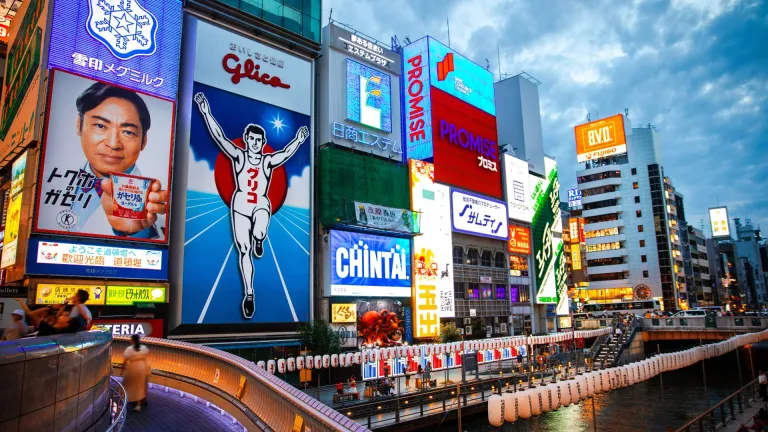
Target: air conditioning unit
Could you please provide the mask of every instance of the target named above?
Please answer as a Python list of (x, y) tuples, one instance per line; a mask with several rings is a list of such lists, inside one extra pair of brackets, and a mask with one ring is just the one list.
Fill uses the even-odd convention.
[(471, 325), (471, 318), (464, 318), (463, 320), (463, 324), (466, 325)]
[(465, 335), (472, 335), (472, 326), (466, 326), (464, 331)]
[(459, 328), (458, 330), (460, 335), (464, 335), (465, 334), (464, 329), (465, 328)]

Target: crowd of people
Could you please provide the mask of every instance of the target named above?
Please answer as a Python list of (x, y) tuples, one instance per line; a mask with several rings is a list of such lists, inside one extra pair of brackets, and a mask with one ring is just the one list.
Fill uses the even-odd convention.
[(73, 333), (90, 329), (92, 325), (92, 315), (86, 304), (89, 298), (89, 293), (84, 290), (79, 290), (62, 304), (45, 306), (33, 310), (21, 299), (16, 299), (20, 307), (12, 312), (12, 321), (3, 333), (2, 340), (13, 340), (35, 336), (48, 336), (65, 333)]

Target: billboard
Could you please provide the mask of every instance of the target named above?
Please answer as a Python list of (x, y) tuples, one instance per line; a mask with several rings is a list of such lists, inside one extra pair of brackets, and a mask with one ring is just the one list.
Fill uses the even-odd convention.
[[(40, 174), (34, 229), (37, 233), (43, 233), (160, 243), (168, 241), (168, 208), (174, 123), (174, 103), (120, 87), (61, 71), (54, 71), (51, 81), (47, 121)], [(137, 183), (130, 192), (115, 181), (133, 178)], [(133, 208), (135, 212), (122, 211), (127, 206)]]
[(331, 323), (357, 323), (357, 303), (335, 303), (331, 305)]
[(318, 78), (318, 123), (317, 144), (332, 142), (341, 146), (397, 161), (403, 161), (404, 153), (401, 139), (400, 72), (400, 55), (362, 35), (353, 33), (331, 22), (323, 30), (323, 56), (316, 62)]
[(32, 237), (29, 242), (26, 265), (28, 274), (105, 278), (168, 280), (167, 257), (167, 249), (142, 249), (130, 247), (118, 247), (113, 244), (69, 242), (62, 242), (39, 239)]
[(357, 327), (359, 344), (374, 345), (381, 347), (389, 347), (402, 345), (406, 341), (405, 320), (406, 307), (402, 301), (394, 299), (376, 299), (374, 300), (357, 300)]
[(22, 205), (22, 198), (26, 171), (27, 155), (26, 150), (12, 163), (11, 176), (11, 184), (8, 196), (9, 201), (7, 207), (2, 252), (2, 258), (0, 258), (0, 268), (5, 268), (14, 265), (16, 262), (19, 231), (21, 219)]
[(545, 178), (531, 175), (532, 196), (534, 213), (532, 223), (534, 250), (534, 267), (537, 291), (536, 296), (536, 302), (542, 304), (556, 304), (558, 295), (555, 268), (560, 265), (559, 260), (562, 255), (562, 240), (555, 237), (554, 233), (562, 231), (559, 204), (559, 183), (557, 173), (557, 167), (555, 161), (549, 158), (545, 158)]
[(528, 162), (516, 158), (508, 154), (504, 154), (506, 195), (509, 218), (530, 223), (532, 219), (532, 209), (531, 192), (529, 180), (529, 169)]
[(331, 296), (397, 297), (409, 297), (411, 293), (411, 253), (410, 240), (406, 239), (343, 231), (332, 230), (330, 234)]
[(414, 337), (421, 338), (436, 335), (439, 328), (439, 318), (452, 318), (456, 315), (453, 293), (454, 286), (452, 252), (452, 224), (449, 216), (450, 210), (449, 187), (435, 183), (434, 172), (434, 164), (412, 159), (409, 163), (411, 194), (411, 209), (421, 214), (421, 235), (413, 238), (414, 259), (413, 313)]
[(310, 315), (310, 209), (311, 147), (312, 69), (309, 61), (188, 16), (185, 20), (185, 75), (190, 81), (181, 83), (184, 111), (179, 113), (179, 141), (190, 149), (187, 173), (177, 173), (177, 177), (186, 175), (186, 214), (184, 224), (181, 324), (271, 323), (307, 322)]
[(137, 304), (158, 303), (165, 303), (167, 300), (167, 291), (165, 287), (159, 286), (119, 286), (107, 285), (106, 306), (128, 306)]
[(528, 258), (526, 257), (515, 255), (509, 255), (509, 260), (510, 276), (520, 276), (527, 277), (529, 273), (529, 269)]
[(577, 188), (568, 189), (567, 194), (568, 192), (568, 204), (569, 208), (580, 207), (582, 204), (581, 200), (582, 198), (582, 194), (581, 190)]
[(51, 24), (51, 43), (48, 58), (48, 69), (58, 68), (94, 79), (171, 100), (176, 100), (182, 25), (182, 1), (177, 0), (82, 0), (75, 2), (68, 0), (54, 0), (53, 5), (53, 16)]
[(506, 241), (508, 237), (508, 219), (506, 206), (504, 202), (489, 199), (473, 194), (453, 189), (451, 190), (452, 222), (453, 230), (461, 233), (485, 237), (493, 239)]
[(531, 254), (530, 231), (528, 228), (516, 226), (509, 226), (508, 252), (513, 253), (527, 255)]
[(147, 336), (161, 338), (163, 337), (163, 319), (138, 319), (130, 318), (108, 319), (97, 319), (93, 319), (93, 325), (99, 327), (103, 328), (112, 333), (113, 336), (130, 336), (137, 334), (143, 337)]
[(613, 116), (576, 126), (574, 129), (575, 134), (576, 150), (577, 158), (578, 162), (586, 162), (590, 160), (595, 159), (623, 154), (627, 152), (626, 139), (624, 127), (623, 115), (618, 114)]
[(65, 302), (80, 290), (86, 290), (89, 294), (89, 299), (84, 304), (102, 306), (105, 304), (106, 292), (106, 286), (102, 285), (55, 284), (41, 283), (37, 285), (35, 299), (35, 304), (55, 304), (59, 305)]
[(714, 208), (710, 208), (709, 212), (712, 236), (713, 238), (730, 237), (730, 231), (727, 207), (718, 207)]

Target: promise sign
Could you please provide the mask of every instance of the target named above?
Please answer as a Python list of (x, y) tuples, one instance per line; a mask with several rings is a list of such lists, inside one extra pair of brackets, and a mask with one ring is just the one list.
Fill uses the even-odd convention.
[(575, 136), (577, 159), (580, 163), (595, 159), (623, 154), (627, 152), (626, 139), (624, 128), (623, 116), (620, 113), (614, 116), (581, 125), (575, 127)]

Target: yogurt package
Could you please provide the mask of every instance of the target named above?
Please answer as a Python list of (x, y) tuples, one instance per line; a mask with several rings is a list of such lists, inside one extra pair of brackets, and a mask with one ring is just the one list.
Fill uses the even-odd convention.
[(113, 184), (112, 209), (112, 215), (116, 217), (139, 220), (146, 219), (147, 215), (147, 211), (146, 206), (150, 189), (153, 179), (125, 174), (119, 173), (109, 173)]

